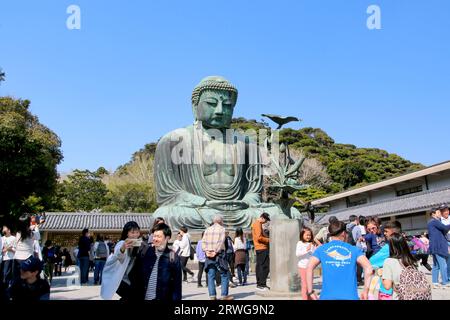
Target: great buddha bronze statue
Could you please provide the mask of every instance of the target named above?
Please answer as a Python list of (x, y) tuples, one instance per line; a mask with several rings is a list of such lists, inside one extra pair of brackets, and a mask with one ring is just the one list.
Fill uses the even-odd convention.
[[(209, 226), (214, 215), (220, 212), (224, 217), (224, 222), (227, 227), (236, 227), (249, 228), (253, 219), (258, 217), (265, 211), (273, 217), (287, 218), (277, 204), (261, 202), (261, 193), (263, 185), (263, 174), (260, 150), (254, 138), (231, 129), (231, 122), (238, 95), (237, 89), (223, 77), (211, 76), (203, 79), (195, 88), (192, 95), (192, 105), (195, 121), (193, 125), (170, 132), (161, 138), (157, 145), (155, 156), (155, 174), (158, 208), (154, 214), (155, 217), (163, 217), (173, 228), (178, 229), (184, 225), (190, 229), (199, 230)], [(300, 217), (300, 213), (292, 208), (291, 217)]]

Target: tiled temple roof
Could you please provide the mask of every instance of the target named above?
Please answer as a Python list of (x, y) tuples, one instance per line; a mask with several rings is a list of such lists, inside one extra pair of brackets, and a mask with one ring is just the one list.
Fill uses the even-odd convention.
[(336, 216), (341, 221), (347, 221), (351, 215), (361, 216), (379, 216), (379, 217), (396, 215), (407, 214), (421, 211), (425, 211), (444, 203), (450, 203), (450, 188), (436, 191), (431, 191), (423, 192), (412, 195), (400, 197), (391, 200), (383, 201), (355, 207), (330, 212), (315, 222), (319, 224), (327, 224), (329, 217)]
[(85, 227), (92, 231), (121, 231), (123, 227), (128, 221), (136, 221), (142, 230), (149, 230), (153, 224), (153, 218), (151, 214), (123, 213), (95, 213), (73, 212), (68, 212), (54, 213), (53, 212), (44, 214), (46, 218), (39, 231), (77, 231), (81, 232)]

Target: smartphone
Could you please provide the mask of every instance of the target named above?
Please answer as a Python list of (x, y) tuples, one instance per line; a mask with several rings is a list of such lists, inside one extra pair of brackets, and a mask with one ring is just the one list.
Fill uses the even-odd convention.
[(133, 241), (132, 246), (135, 247), (140, 247), (142, 243), (142, 239), (128, 239), (126, 240), (131, 240)]

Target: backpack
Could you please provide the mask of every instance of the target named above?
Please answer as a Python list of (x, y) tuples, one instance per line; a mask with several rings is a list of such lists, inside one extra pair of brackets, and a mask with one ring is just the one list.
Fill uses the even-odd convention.
[(231, 254), (234, 253), (233, 247), (232, 240), (230, 237), (226, 237), (225, 242), (225, 251), (227, 254)]
[(97, 258), (107, 258), (108, 256), (107, 247), (105, 243), (103, 242), (99, 242), (95, 253)]
[(262, 235), (265, 237), (269, 238), (270, 236), (270, 222), (265, 222), (267, 223), (262, 224)]
[(431, 286), (426, 277), (424, 273), (412, 266), (409, 266), (403, 269), (400, 276), (400, 280), (398, 285), (394, 285), (394, 288), (398, 296), (398, 300), (432, 300)]
[(352, 234), (354, 227), (355, 229), (356, 225), (354, 225), (349, 229), (346, 228), (347, 236), (347, 243), (348, 243), (353, 246), (357, 245), (356, 244), (356, 243), (353, 237), (353, 232)]

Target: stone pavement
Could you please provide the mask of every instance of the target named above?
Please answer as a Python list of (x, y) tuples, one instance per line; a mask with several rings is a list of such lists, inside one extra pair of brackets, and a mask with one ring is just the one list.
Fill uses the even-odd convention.
[[(63, 276), (54, 278), (51, 290), (51, 300), (101, 300), (100, 295), (100, 286), (95, 286), (91, 284), (87, 286), (76, 286), (76, 278), (73, 266), (68, 273), (63, 273)], [(239, 286), (235, 288), (230, 288), (229, 294), (234, 296), (236, 300), (301, 300), (301, 297), (296, 298), (262, 297), (256, 294), (256, 284), (255, 273), (249, 275), (248, 286)], [(208, 290), (206, 286), (202, 288), (197, 288), (196, 277), (195, 280), (190, 279), (190, 283), (183, 283), (183, 300), (209, 300)], [(450, 288), (445, 289), (433, 289), (433, 300), (450, 300)], [(316, 291), (320, 291), (321, 283), (321, 278), (315, 278), (314, 283)], [(426, 273), (431, 282), (431, 274), (423, 267), (422, 271)], [(217, 288), (217, 295), (220, 299), (220, 287)], [(90, 273), (89, 278), (92, 284), (93, 273)], [(116, 295), (113, 300), (120, 299)], [(270, 287), (270, 278), (268, 284)]]

